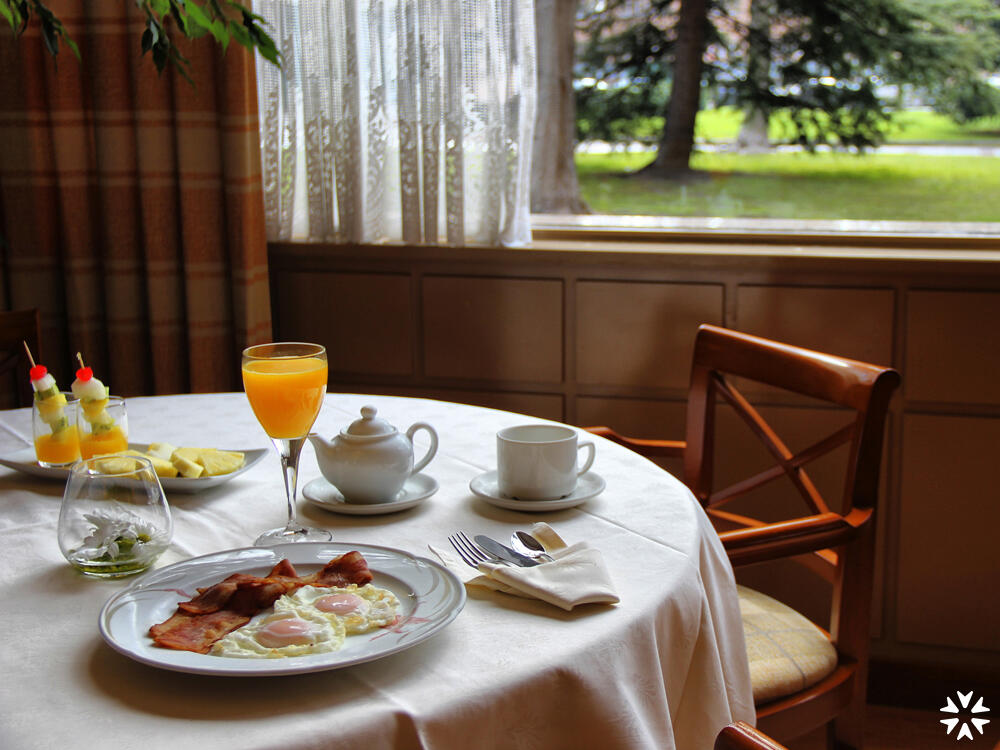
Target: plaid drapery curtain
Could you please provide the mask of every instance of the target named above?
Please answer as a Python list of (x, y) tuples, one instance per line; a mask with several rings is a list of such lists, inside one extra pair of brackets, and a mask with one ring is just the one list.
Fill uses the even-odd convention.
[(242, 347), (271, 339), (266, 239), (261, 188), (254, 60), (234, 43), (224, 55), (209, 38), (182, 46), (195, 86), (168, 69), (159, 77), (150, 58), (141, 56), (142, 19), (133, 3), (120, 0), (54, 0), (48, 3), (80, 47), (81, 62), (64, 47), (56, 65), (43, 47), (37, 22), (19, 39), (0, 28), (0, 301), (6, 309), (41, 308), (43, 359), (65, 389), (72, 380), (77, 350), (114, 393), (129, 395), (238, 390)]

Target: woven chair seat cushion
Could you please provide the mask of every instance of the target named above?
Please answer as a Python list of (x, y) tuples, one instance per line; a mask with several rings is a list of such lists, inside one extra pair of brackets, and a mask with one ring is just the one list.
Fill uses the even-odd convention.
[(743, 586), (738, 586), (739, 599), (755, 703), (760, 704), (798, 692), (818, 682), (833, 672), (837, 663), (836, 651), (822, 630), (792, 608), (764, 594)]

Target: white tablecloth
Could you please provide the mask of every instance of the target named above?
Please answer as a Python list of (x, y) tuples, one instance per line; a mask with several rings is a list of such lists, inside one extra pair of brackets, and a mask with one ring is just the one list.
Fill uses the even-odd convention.
[[(471, 494), (469, 480), (495, 465), (495, 431), (507, 425), (540, 421), (522, 415), (428, 400), (329, 393), (315, 430), (329, 438), (357, 417), (363, 403), (376, 404), (380, 416), (404, 431), (413, 421), (429, 421), (440, 434), (440, 451), (424, 472), (440, 482), (440, 491), (414, 509), (384, 516), (343, 516), (300, 501), (301, 520), (330, 528), (338, 541), (384, 545), (431, 557), (426, 544), (445, 546), (448, 533), (458, 530), (504, 538), (513, 530), (544, 519), (569, 543), (586, 540), (601, 551), (622, 601), (616, 606), (588, 605), (566, 613), (542, 602), (471, 589), (465, 609), (443, 632), (407, 651), (350, 668), (303, 675), (257, 678), (209, 677), (167, 671), (136, 663), (107, 647), (97, 629), (97, 616), (106, 599), (132, 582), (90, 580), (75, 572), (60, 555), (55, 532), (63, 485), (0, 467), (0, 553), (3, 647), (0, 652), (0, 747), (7, 749), (132, 747), (148, 750), (156, 748), (446, 748), (450, 750), (501, 748), (708, 749), (720, 727), (733, 720), (754, 721), (751, 691), (731, 567), (704, 514), (682, 484), (650, 462), (600, 438), (593, 469), (607, 480), (606, 491), (576, 508), (540, 515), (497, 508)], [(285, 506), (277, 458), (272, 453), (246, 474), (202, 494), (169, 496), (175, 525), (173, 544), (156, 567), (213, 551), (250, 545), (260, 531), (284, 524)], [(230, 448), (270, 447), (241, 393), (129, 399), (130, 440)], [(7, 429), (30, 435), (29, 411), (0, 411), (0, 455), (23, 448)], [(301, 460), (300, 489), (319, 474), (313, 449), (307, 445)], [(417, 453), (426, 444), (417, 433)]]

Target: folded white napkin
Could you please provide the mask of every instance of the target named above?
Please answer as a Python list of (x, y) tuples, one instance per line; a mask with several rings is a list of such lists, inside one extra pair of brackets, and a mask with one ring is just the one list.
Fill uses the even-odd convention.
[(497, 563), (484, 562), (479, 565), (478, 573), (451, 553), (433, 546), (429, 548), (468, 586), (478, 586), (528, 598), (538, 598), (568, 611), (581, 604), (592, 603), (616, 603), (620, 601), (606, 569), (600, 552), (583, 542), (568, 546), (546, 523), (536, 523), (531, 531), (554, 560), (530, 567), (520, 567)]

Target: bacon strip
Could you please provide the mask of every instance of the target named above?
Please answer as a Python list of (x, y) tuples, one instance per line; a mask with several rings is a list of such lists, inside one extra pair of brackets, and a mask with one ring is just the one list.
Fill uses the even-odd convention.
[(305, 584), (320, 587), (343, 587), (351, 584), (364, 585), (372, 581), (373, 577), (363, 556), (358, 551), (352, 551), (332, 560), (322, 569), (301, 579)]
[(208, 653), (212, 645), (222, 637), (250, 621), (251, 617), (243, 615), (227, 610), (220, 610), (213, 613), (194, 615), (179, 611), (164, 622), (151, 627), (149, 633), (156, 644), (162, 647), (199, 653)]
[(327, 587), (369, 583), (373, 578), (362, 555), (355, 550), (333, 559), (321, 571), (300, 578), (289, 560), (281, 560), (264, 578), (242, 573), (232, 574), (220, 583), (199, 590), (198, 595), (186, 602), (178, 603), (177, 612), (165, 621), (151, 626), (149, 633), (156, 644), (162, 647), (207, 654), (214, 643), (228, 633), (246, 624), (255, 615), (271, 606), (283, 594), (290, 593), (305, 585), (313, 585)]

